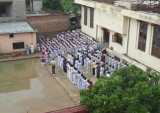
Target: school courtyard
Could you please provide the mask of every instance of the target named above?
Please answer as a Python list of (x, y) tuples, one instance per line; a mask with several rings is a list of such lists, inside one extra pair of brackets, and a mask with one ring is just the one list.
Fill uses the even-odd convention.
[[(1, 80), (5, 81), (1, 84), (0, 91), (0, 111), (4, 113), (41, 113), (56, 110), (74, 106), (81, 104), (79, 102), (80, 95), (79, 94), (79, 90), (76, 85), (73, 84), (66, 76), (66, 75), (61, 68), (59, 68), (56, 64), (56, 74), (51, 74), (51, 66), (47, 64), (47, 66), (43, 67), (42, 67), (40, 63), (39, 54), (34, 54), (36, 55), (26, 56), (12, 57), (0, 59), (0, 74)], [(85, 68), (83, 68), (84, 74), (89, 79), (93, 81), (97, 80), (92, 76), (91, 75), (89, 71), (85, 70)], [(9, 78), (9, 74), (10, 75), (14, 76)], [(56, 62), (57, 64), (57, 60), (56, 58)], [(25, 74), (24, 70), (26, 70)], [(3, 75), (8, 75), (6, 76)]]

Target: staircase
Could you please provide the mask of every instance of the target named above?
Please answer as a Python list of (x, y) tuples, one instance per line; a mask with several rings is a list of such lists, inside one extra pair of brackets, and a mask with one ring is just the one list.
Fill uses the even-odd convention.
[(105, 48), (109, 46), (109, 43), (107, 42), (103, 42), (105, 43), (98, 43), (97, 45), (97, 49), (103, 50)]

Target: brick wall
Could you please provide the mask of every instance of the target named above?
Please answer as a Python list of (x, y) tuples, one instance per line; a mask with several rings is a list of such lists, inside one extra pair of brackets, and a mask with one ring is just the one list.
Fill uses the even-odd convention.
[(97, 0), (98, 2), (102, 2), (110, 4), (112, 4), (113, 0)]
[(51, 32), (56, 31), (61, 31), (65, 30), (69, 27), (70, 23), (69, 19), (69, 15), (46, 15), (42, 16), (29, 16), (28, 15), (27, 20), (38, 32), (39, 33)]

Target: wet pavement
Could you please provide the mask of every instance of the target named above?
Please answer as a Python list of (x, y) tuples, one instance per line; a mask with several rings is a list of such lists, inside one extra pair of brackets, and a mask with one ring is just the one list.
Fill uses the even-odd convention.
[[(9, 93), (8, 89), (6, 90), (4, 84), (2, 83), (3, 84), (1, 88), (5, 89), (6, 91), (7, 92), (2, 92), (0, 88), (0, 111), (3, 113), (41, 113), (45, 112), (73, 106), (81, 104), (79, 102), (80, 97), (79, 92), (79, 90), (76, 85), (69, 81), (64, 72), (56, 65), (56, 74), (51, 74), (51, 65), (48, 65), (48, 64), (44, 67), (41, 66), (39, 58), (33, 58), (38, 56), (40, 55), (36, 54), (36, 55), (15, 58), (11, 58), (1, 59), (0, 60), (1, 61), (15, 60), (16, 62), (22, 61), (16, 59), (21, 59), (27, 63), (24, 63), (28, 66), (15, 65), (20, 67), (17, 69), (27, 67), (27, 70), (23, 76), (17, 73), (11, 79), (15, 78), (16, 79), (16, 81), (19, 76), (23, 81), (17, 83), (19, 84), (13, 87), (18, 89), (14, 91)], [(83, 74), (94, 83), (97, 80), (91, 75), (90, 71), (87, 70), (83, 67), (82, 66)], [(5, 63), (7, 62), (0, 62), (0, 71), (2, 70), (1, 68), (3, 64), (2, 63), (6, 65)], [(25, 60), (23, 58), (31, 58), (33, 59), (29, 59)], [(1, 82), (1, 77), (2, 75), (0, 73), (0, 80)], [(10, 71), (14, 73), (14, 70)], [(56, 62), (57, 64), (57, 58), (56, 60), (55, 58)], [(13, 61), (8, 61), (11, 62), (15, 62)], [(18, 77), (15, 76), (16, 75), (18, 75)], [(34, 71), (31, 70), (34, 69)], [(2, 81), (4, 81), (3, 78)], [(31, 60), (34, 59), (33, 61)], [(36, 77), (35, 75), (36, 72)]]
[[(65, 90), (59, 83), (50, 73), (46, 68), (41, 66), (40, 61), (40, 60), (36, 58), (34, 59), (20, 60), (16, 61), (2, 62), (0, 64), (0, 80), (4, 82), (0, 86), (1, 87), (0, 91), (0, 113), (41, 113), (45, 112), (59, 109), (69, 107), (76, 105), (75, 103)], [(4, 72), (5, 64), (6, 66), (8, 65), (9, 67)], [(18, 74), (17, 72), (16, 74), (14, 70), (19, 70)], [(25, 64), (23, 67), (23, 62), (25, 62)], [(26, 72), (23, 71), (26, 70)]]

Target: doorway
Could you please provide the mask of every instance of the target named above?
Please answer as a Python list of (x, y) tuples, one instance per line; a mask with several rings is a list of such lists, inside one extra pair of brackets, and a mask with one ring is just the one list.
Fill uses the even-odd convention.
[(103, 42), (108, 42), (109, 44), (109, 39), (110, 33), (108, 29), (104, 28), (102, 29), (103, 31)]

